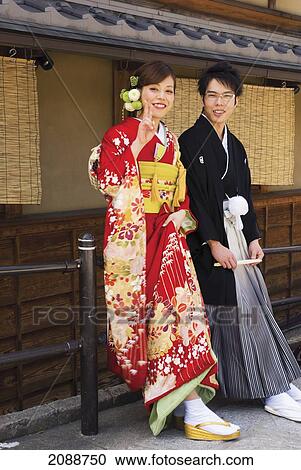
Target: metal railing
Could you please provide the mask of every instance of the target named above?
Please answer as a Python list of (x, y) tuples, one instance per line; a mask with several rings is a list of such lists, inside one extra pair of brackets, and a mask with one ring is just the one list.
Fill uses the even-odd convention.
[[(81, 389), (81, 430), (83, 435), (96, 435), (98, 431), (98, 398), (97, 375), (97, 348), (98, 342), (104, 342), (103, 336), (97, 339), (96, 320), (96, 266), (102, 266), (102, 258), (96, 259), (96, 249), (94, 236), (88, 232), (78, 238), (79, 259), (72, 261), (44, 264), (5, 266), (0, 266), (0, 275), (14, 275), (52, 272), (57, 271), (65, 273), (79, 271), (80, 301), (80, 340), (72, 339), (64, 343), (45, 346), (15, 352), (11, 352), (0, 355), (0, 368), (18, 365), (39, 359), (45, 359), (57, 356), (80, 353)], [(301, 245), (288, 247), (268, 248), (264, 249), (265, 254), (292, 253), (301, 252)], [(271, 302), (274, 308), (301, 303), (301, 296), (296, 296)]]
[[(264, 250), (265, 255), (273, 254), (277, 254), (296, 253), (301, 252), (301, 245), (294, 245), (294, 246), (267, 248), (262, 249)], [(301, 296), (295, 296), (273, 301), (271, 302), (273, 307), (277, 307), (301, 303)]]
[[(298, 351), (299, 362), (300, 360), (301, 329), (301, 322), (291, 321), (290, 313), (290, 307), (294, 306), (298, 306), (301, 302), (301, 296), (299, 295), (277, 300), (273, 300), (271, 303), (273, 308), (282, 310), (288, 308), (286, 316), (286, 326), (282, 325), (282, 330), (285, 334), (288, 341), (294, 352)], [(264, 248), (263, 250), (266, 255), (275, 254), (284, 254), (301, 253), (301, 245), (295, 245), (291, 246), (284, 246), (272, 248)]]
[(301, 252), (301, 245), (292, 245), (294, 246), (280, 247), (264, 248), (263, 250), (265, 254), (277, 254), (290, 253), (294, 253)]
[(96, 248), (94, 235), (86, 233), (78, 238), (79, 259), (75, 260), (48, 264), (36, 264), (5, 266), (0, 266), (0, 276), (7, 275), (15, 275), (58, 271), (63, 273), (79, 271), (79, 285), (80, 293), (79, 297), (80, 325), (80, 340), (71, 339), (64, 343), (45, 346), (7, 353), (0, 355), (0, 367), (16, 366), (27, 362), (80, 352), (81, 390), (81, 430), (83, 435), (96, 435), (98, 431), (98, 404), (97, 369), (97, 346), (98, 342), (96, 326)]

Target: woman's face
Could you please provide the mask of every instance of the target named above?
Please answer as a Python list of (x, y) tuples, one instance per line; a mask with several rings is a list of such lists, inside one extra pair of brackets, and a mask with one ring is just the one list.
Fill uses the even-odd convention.
[(160, 82), (161, 83), (147, 85), (142, 88), (141, 98), (143, 105), (147, 102), (150, 106), (151, 113), (154, 119), (162, 119), (169, 112), (173, 105), (174, 101), (174, 82), (173, 77), (169, 76)]

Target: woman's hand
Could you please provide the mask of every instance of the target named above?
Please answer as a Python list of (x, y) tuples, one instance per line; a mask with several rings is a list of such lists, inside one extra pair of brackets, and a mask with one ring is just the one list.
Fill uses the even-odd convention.
[[(249, 255), (251, 259), (258, 259), (262, 260), (264, 256), (264, 253), (262, 249), (259, 244), (259, 240), (257, 239), (250, 242), (248, 249)], [(255, 266), (258, 263), (254, 263)]]
[(182, 209), (178, 211), (170, 214), (166, 220), (163, 225), (163, 227), (167, 226), (168, 223), (172, 221), (174, 224), (177, 231), (179, 231), (180, 228), (186, 216), (186, 214), (185, 210), (182, 210)]
[(156, 130), (154, 122), (152, 116), (150, 104), (148, 102), (144, 102), (144, 107), (142, 119), (139, 125), (137, 135), (131, 146), (132, 153), (136, 159), (140, 152), (145, 145), (155, 136)]
[(216, 240), (208, 240), (208, 244), (211, 250), (212, 255), (215, 260), (220, 263), (221, 266), (226, 269), (235, 269), (237, 266), (237, 261), (235, 256), (231, 251), (231, 250), (226, 247)]

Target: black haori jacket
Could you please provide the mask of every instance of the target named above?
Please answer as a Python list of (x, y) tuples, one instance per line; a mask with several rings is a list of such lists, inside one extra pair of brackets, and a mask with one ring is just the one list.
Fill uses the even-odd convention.
[[(198, 221), (198, 229), (186, 237), (188, 242), (197, 273), (205, 303), (213, 305), (237, 305), (234, 275), (232, 270), (212, 266), (214, 262), (207, 240), (217, 240), (228, 247), (228, 243), (224, 227), (223, 201), (226, 197), (222, 177), (226, 168), (226, 153), (223, 147), (222, 143), (212, 125), (202, 114), (193, 126), (184, 132), (179, 139), (182, 163), (187, 170), (187, 185), (189, 193), (191, 210)], [(242, 144), (228, 129), (228, 149), (235, 171), (235, 182), (238, 194), (242, 196), (248, 201), (249, 207), (248, 213), (241, 217), (244, 226), (243, 231), (247, 244), (260, 237), (256, 221), (256, 217), (251, 198), (251, 181), (246, 152)]]

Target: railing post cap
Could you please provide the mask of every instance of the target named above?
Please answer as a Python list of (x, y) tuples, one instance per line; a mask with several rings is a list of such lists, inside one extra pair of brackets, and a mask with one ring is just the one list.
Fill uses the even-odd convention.
[(79, 247), (94, 247), (95, 245), (95, 238), (93, 234), (89, 233), (84, 233), (80, 235), (78, 239), (78, 243)]

